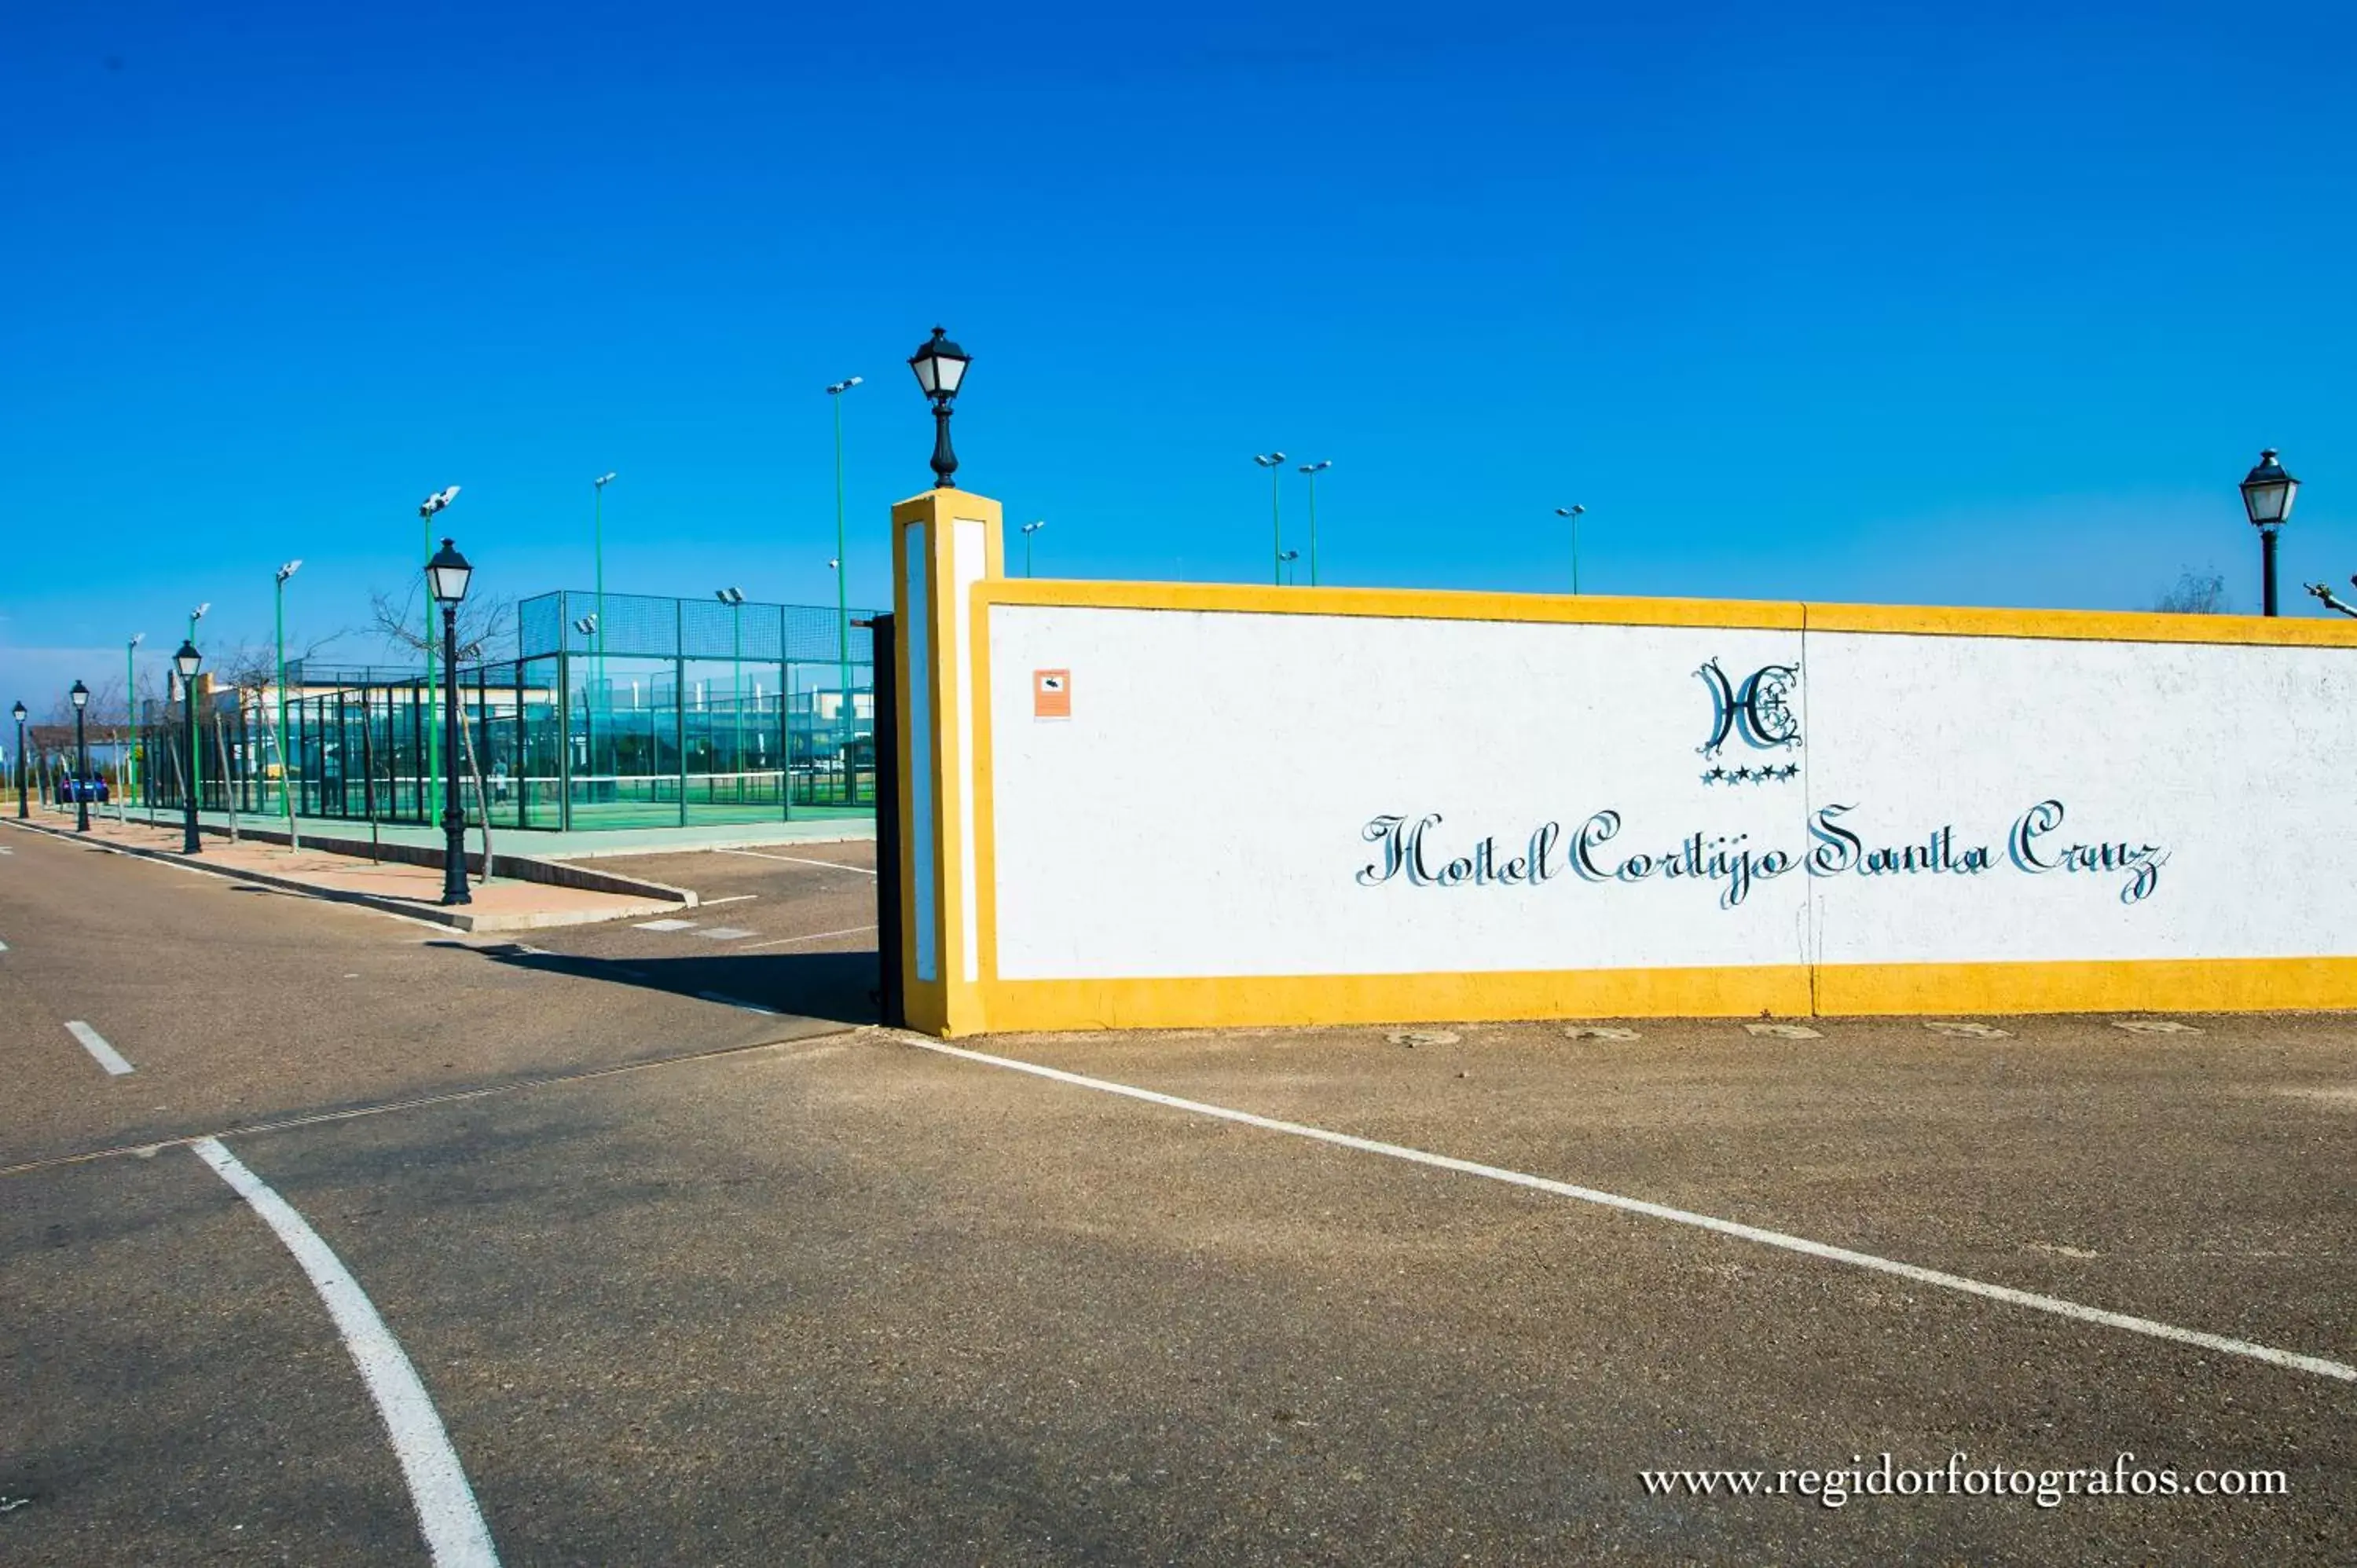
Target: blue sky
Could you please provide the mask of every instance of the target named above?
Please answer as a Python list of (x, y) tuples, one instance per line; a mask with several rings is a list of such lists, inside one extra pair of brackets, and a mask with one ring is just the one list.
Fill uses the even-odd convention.
[(2144, 608), (2187, 567), (2224, 571), (2236, 608), (2256, 608), (2256, 545), (2232, 487), (2266, 443), (2308, 483), (2283, 550), (2287, 611), (2313, 610), (2297, 583), (2357, 572), (2348, 60), (2357, 54), (2349, 6), (1756, 5), (1077, 7), (529, 5), (160, 5), (10, 7), (0, 26), (0, 198), (16, 222), (0, 261), (0, 435), (10, 569), (0, 585), (0, 701), (118, 671), (131, 631), (167, 650), (199, 599), (213, 640), (265, 639), (274, 566), (303, 556), (290, 613), (299, 640), (364, 623), (371, 589), (405, 589), (418, 553), (417, 498), (460, 483), (448, 521), (494, 593), (587, 583), (591, 477), (608, 469), (608, 588), (828, 602), (834, 537), (828, 381), (863, 375), (846, 407), (854, 602), (885, 596), (885, 508), (928, 483), (929, 419), (902, 361), (938, 319), (977, 357), (956, 424), (963, 482), (1039, 519), (1041, 575), (1265, 580), (1269, 491), (1254, 451), (1334, 460), (1318, 495), (1326, 581), (1554, 590), (1569, 578), (1556, 505), (1586, 504), (1582, 585), (1598, 592)]

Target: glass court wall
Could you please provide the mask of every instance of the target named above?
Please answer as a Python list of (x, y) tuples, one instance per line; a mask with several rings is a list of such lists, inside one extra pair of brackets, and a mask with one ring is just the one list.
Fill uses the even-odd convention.
[[(280, 814), (290, 789), (298, 815), (406, 823), (439, 822), (442, 772), (456, 764), (468, 820), (486, 811), (494, 827), (588, 830), (874, 814), (872, 642), (866, 626), (838, 627), (834, 608), (604, 595), (566, 591), (537, 596), (518, 607), (522, 658), (459, 668), (460, 733), (447, 734), (421, 672), (290, 664), (285, 757), (280, 757), (272, 701), (220, 693), (203, 703), (193, 769), (203, 808)], [(141, 741), (165, 767), (143, 768), (142, 795), (155, 807), (178, 806), (188, 743), (179, 714), (150, 703)]]

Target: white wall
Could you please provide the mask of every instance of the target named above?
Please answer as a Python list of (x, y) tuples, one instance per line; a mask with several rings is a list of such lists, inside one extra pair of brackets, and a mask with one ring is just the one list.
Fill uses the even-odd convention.
[[(2357, 885), (2338, 851), (2357, 829), (2356, 657), (2342, 650), (1452, 621), (999, 606), (988, 610), (998, 975), (1012, 981), (1775, 964), (2323, 955), (2357, 951)], [(1543, 880), (1415, 885), (1404, 872), (1369, 886), (1359, 875), (1386, 859), (1362, 834), (1374, 818), (1440, 813), (1425, 840), (1431, 871), (1491, 840), (1501, 870), (1549, 822), (1558, 826)], [(1734, 685), (1765, 665), (1796, 665), (1797, 748), (1754, 746), (1738, 726), (1715, 759), (1700, 756), (1717, 713), (1701, 665), (1714, 659)], [(1782, 875), (1756, 875), (1738, 902), (1728, 876), (1588, 880), (1570, 862), (1573, 839), (1607, 810), (1621, 827), (1590, 856), (1609, 875), (1634, 853), (1674, 859), (1684, 840), (1793, 862)], [(1837, 865), (1840, 841), (1809, 831), (1816, 812), (1834, 806), (1867, 848), (1921, 844), (1944, 825), (1951, 861), (1985, 849), (1989, 870), (1811, 871), (1813, 851)], [(2065, 814), (2029, 852), (2050, 863), (2071, 844), (2124, 843), (2130, 863), (2109, 869), (2028, 871), (2008, 852), (2008, 833), (2026, 811), (2051, 799)], [(1033, 717), (1032, 671), (1071, 670), (1071, 718)], [(1708, 769), (1788, 766), (1797, 777), (1706, 782)], [(2143, 868), (2149, 891), (2124, 900)]]

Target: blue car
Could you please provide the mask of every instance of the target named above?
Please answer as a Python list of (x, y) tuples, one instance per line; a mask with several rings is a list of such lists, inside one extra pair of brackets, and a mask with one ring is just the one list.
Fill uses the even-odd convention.
[(83, 800), (99, 804), (107, 803), (110, 798), (108, 783), (102, 776), (93, 776), (79, 779), (69, 776), (60, 780), (58, 798), (60, 803), (73, 803)]

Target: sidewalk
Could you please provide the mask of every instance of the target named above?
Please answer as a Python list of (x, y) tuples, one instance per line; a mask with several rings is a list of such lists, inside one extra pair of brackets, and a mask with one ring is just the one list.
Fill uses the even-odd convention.
[(446, 908), (440, 904), (444, 875), (440, 866), (365, 859), (248, 839), (233, 843), (216, 832), (206, 832), (200, 855), (182, 855), (183, 832), (178, 824), (150, 826), (139, 813), (124, 824), (93, 808), (90, 833), (75, 832), (71, 811), (41, 811), (24, 822), (9, 814), (0, 822), (145, 858), (163, 860), (299, 894), (360, 905), (470, 931), (521, 930), (672, 914), (694, 903), (694, 894), (663, 897), (564, 886), (503, 875), (470, 886), (470, 905)]
[[(812, 817), (781, 822), (557, 832), (492, 827), (493, 850), (500, 861), (511, 854), (544, 861), (809, 843), (871, 841), (876, 835), (874, 817)], [(349, 819), (297, 816), (298, 837), (364, 842), (371, 838), (371, 823)], [(381, 824), (373, 831), (381, 842), (441, 850), (444, 840), (439, 825)], [(240, 811), (240, 827), (285, 832), (285, 817)], [(204, 810), (199, 819), (208, 830), (227, 831), (229, 814)], [(178, 811), (158, 810), (152, 814), (156, 824), (178, 832), (180, 820)], [(151, 812), (135, 804), (127, 811), (132, 825), (147, 823)], [(480, 854), (480, 829), (469, 827), (467, 840), (470, 855)], [(94, 829), (102, 813), (113, 823), (116, 808), (111, 805), (91, 807)]]

